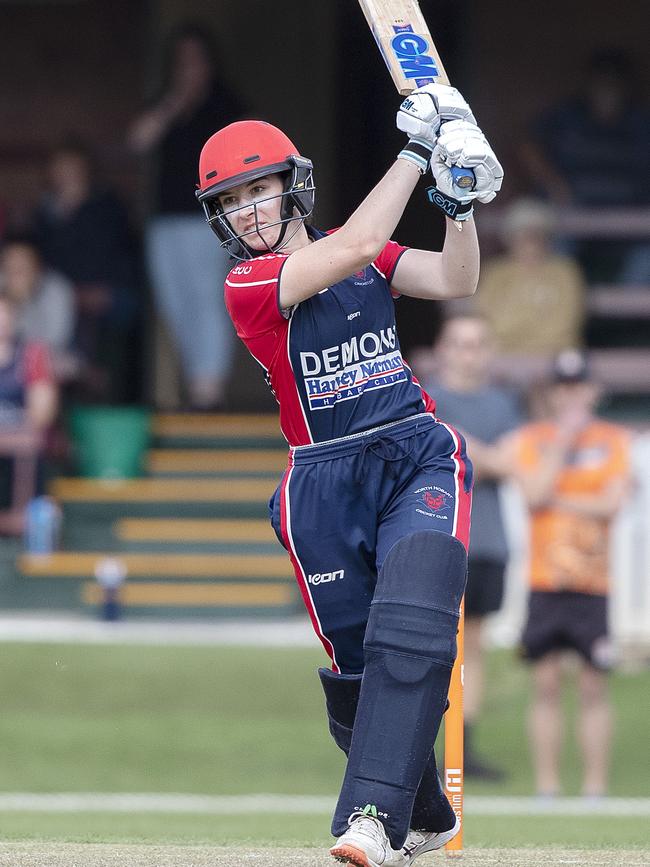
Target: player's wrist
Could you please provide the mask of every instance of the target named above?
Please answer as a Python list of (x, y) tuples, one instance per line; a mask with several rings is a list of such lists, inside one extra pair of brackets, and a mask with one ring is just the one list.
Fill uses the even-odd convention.
[(410, 139), (398, 155), (398, 159), (403, 159), (409, 161), (414, 164), (423, 176), (429, 170), (433, 149), (428, 143), (418, 139)]
[(473, 200), (466, 201), (462, 201), (442, 192), (436, 185), (426, 188), (427, 197), (430, 202), (441, 210), (448, 218), (458, 222), (463, 222), (469, 220), (473, 215)]

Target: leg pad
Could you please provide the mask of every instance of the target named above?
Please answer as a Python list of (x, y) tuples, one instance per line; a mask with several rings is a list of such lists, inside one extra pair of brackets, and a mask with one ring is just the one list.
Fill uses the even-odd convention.
[(346, 773), (332, 827), (335, 837), (343, 834), (349, 814), (369, 803), (376, 806), (395, 849), (402, 845), (410, 826), (416, 794), (430, 758), (446, 702), (451, 670), (455, 658), (457, 625), (466, 572), (466, 553), (462, 543), (450, 536), (434, 531), (423, 531), (401, 540), (391, 549), (380, 572), (366, 631), (364, 672)]

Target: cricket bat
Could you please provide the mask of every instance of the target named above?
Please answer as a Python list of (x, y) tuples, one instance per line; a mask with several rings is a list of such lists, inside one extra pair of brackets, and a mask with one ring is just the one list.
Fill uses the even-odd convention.
[[(417, 0), (358, 0), (398, 92), (402, 95), (408, 95), (416, 88), (433, 83), (449, 84), (449, 80)], [(475, 176), (471, 169), (455, 167), (452, 171), (455, 185), (462, 189), (471, 189), (475, 183)]]

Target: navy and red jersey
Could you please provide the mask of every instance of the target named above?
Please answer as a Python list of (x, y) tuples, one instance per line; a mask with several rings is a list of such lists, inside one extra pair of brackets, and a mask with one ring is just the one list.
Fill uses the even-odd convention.
[(4, 365), (0, 367), (0, 422), (7, 424), (19, 424), (22, 420), (22, 412), (25, 408), (27, 396), (27, 389), (32, 385), (39, 382), (52, 382), (54, 378), (47, 348), (41, 343), (16, 343), (9, 361)]
[[(230, 271), (225, 281), (225, 303), (238, 335), (266, 372), (267, 379), (280, 405), (280, 426), (289, 444), (295, 446), (324, 442), (364, 431), (423, 412), (434, 412), (435, 404), (423, 390), (402, 357), (396, 330), (394, 303), (390, 282), (399, 258), (407, 248), (390, 241), (372, 264), (284, 312), (279, 306), (279, 290), (283, 266), (289, 255), (280, 253), (261, 256), (239, 264)], [(309, 227), (310, 236), (315, 239), (324, 237), (324, 233)]]

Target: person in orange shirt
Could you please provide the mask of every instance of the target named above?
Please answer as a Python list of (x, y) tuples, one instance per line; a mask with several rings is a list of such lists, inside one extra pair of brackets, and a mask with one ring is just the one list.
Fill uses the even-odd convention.
[(598, 797), (606, 792), (612, 724), (612, 715), (607, 689), (607, 672), (613, 662), (607, 624), (609, 537), (611, 523), (624, 501), (629, 484), (629, 436), (624, 429), (594, 416), (600, 388), (591, 380), (586, 356), (568, 349), (555, 358), (551, 383), (547, 391), (548, 419), (523, 426), (515, 435), (516, 475), (530, 514), (530, 595), (527, 621), (522, 638), (522, 653), (534, 666), (534, 692), (529, 721), (537, 793), (549, 797), (560, 792), (560, 753), (563, 734), (561, 695), (564, 650), (574, 650), (581, 660), (578, 676), (579, 713), (577, 735), (584, 765), (582, 793), (586, 796)]

